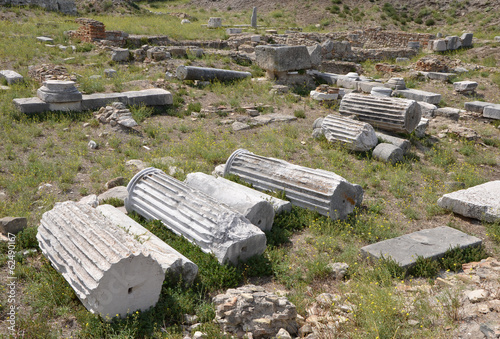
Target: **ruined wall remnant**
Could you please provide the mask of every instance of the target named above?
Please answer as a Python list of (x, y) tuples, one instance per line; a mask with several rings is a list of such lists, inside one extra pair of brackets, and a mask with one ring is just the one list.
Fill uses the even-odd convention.
[(83, 42), (92, 42), (98, 40), (106, 39), (106, 35), (105, 26), (102, 22), (95, 20), (87, 18), (78, 18), (74, 21), (81, 25), (77, 31), (72, 31), (68, 32), (70, 38), (75, 39), (79, 39)]

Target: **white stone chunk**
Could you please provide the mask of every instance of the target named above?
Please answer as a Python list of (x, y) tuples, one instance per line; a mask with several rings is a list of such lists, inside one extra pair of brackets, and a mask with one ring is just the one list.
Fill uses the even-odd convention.
[(408, 99), (419, 101), (422, 101), (428, 103), (438, 105), (442, 98), (441, 94), (434, 93), (420, 90), (412, 89), (406, 89), (404, 90), (397, 90), (395, 94), (399, 94)]
[(391, 97), (392, 91), (392, 89), (391, 88), (381, 87), (373, 87), (370, 92), (371, 95), (379, 97)]
[(256, 61), (259, 66), (267, 71), (278, 72), (283, 72), (299, 70), (311, 68), (311, 59), (308, 50), (306, 46), (295, 46), (273, 45), (260, 45), (255, 48)]
[(310, 97), (315, 100), (320, 101), (328, 101), (337, 100), (337, 99), (339, 95), (338, 93), (325, 93), (313, 90), (310, 93)]
[(263, 232), (242, 215), (219, 203), (207, 195), (167, 175), (159, 169), (150, 167), (136, 174), (129, 183), (127, 187), (129, 195), (125, 203), (128, 212), (134, 211), (146, 218), (161, 220), (164, 225), (175, 233), (183, 236), (190, 241), (198, 245), (204, 252), (213, 253), (220, 263), (231, 262), (235, 264), (240, 260), (245, 260), (255, 255), (262, 254), (266, 247), (266, 238)]
[(499, 120), (500, 120), (500, 105), (492, 105), (490, 106), (486, 106), (483, 111), (483, 117)]
[(176, 278), (181, 278), (183, 283), (187, 285), (192, 284), (197, 275), (198, 271), (198, 266), (188, 259), (141, 225), (116, 208), (110, 205), (101, 205), (96, 208), (101, 214), (113, 224), (125, 230), (131, 236), (138, 241), (149, 250), (152, 258), (159, 263), (164, 273), (171, 275)]
[(470, 111), (479, 113), (483, 113), (485, 107), (495, 105), (492, 103), (480, 101), (474, 101), (472, 102), (466, 102), (464, 105), (464, 106), (467, 111)]
[(471, 93), (475, 91), (478, 86), (478, 83), (473, 81), (462, 81), (458, 82), (454, 82), (453, 85), (455, 91), (461, 93)]
[(172, 94), (168, 91), (163, 89), (158, 88), (149, 89), (136, 91), (131, 91), (120, 93), (125, 96), (126, 96), (127, 100), (126, 104), (130, 106), (138, 106), (142, 104), (148, 106), (158, 106), (169, 105), (173, 104), (173, 98)]
[(75, 86), (77, 84), (73, 81), (55, 80), (48, 80), (43, 82), (43, 86), (37, 90), (37, 96), (43, 101), (50, 104), (53, 103), (68, 103), (67, 108), (65, 109), (56, 109), (59, 110), (80, 110), (74, 105), (80, 105), (80, 101), (82, 100), (82, 95)]
[(403, 153), (407, 153), (409, 150), (411, 146), (411, 144), (409, 140), (400, 138), (390, 135), (384, 134), (385, 133), (376, 132), (376, 137), (386, 143), (392, 144), (395, 146), (400, 148), (403, 152)]
[(374, 130), (370, 124), (336, 115), (329, 115), (323, 119), (321, 123), (321, 127), (324, 135), (329, 142), (340, 142), (346, 145), (350, 149), (354, 151), (366, 151), (370, 150), (376, 146), (378, 142), (378, 139)]
[(332, 172), (295, 165), (279, 159), (262, 157), (243, 149), (238, 149), (228, 159), (225, 166), (225, 176), (230, 174), (237, 175), (242, 180), (252, 185), (256, 189), (263, 191), (283, 192), (293, 205), (309, 209), (334, 219), (343, 219), (362, 203), (363, 195), (363, 189), (358, 185), (351, 184), (345, 179)]
[(22, 75), (14, 71), (10, 70), (0, 70), (0, 79), (5, 79), (7, 83), (9, 86), (19, 82), (25, 81)]
[(48, 37), (41, 36), (36, 38), (37, 40), (44, 43), (48, 43), (52, 44), (54, 41), (53, 39)]
[(123, 317), (138, 310), (144, 311), (155, 305), (159, 298), (164, 278), (164, 273), (160, 264), (152, 258), (150, 250), (139, 241), (88, 205), (68, 201), (57, 205), (50, 211), (44, 213), (38, 230), (37, 237), (42, 252), (49, 260), (56, 270), (60, 272), (73, 289), (83, 304), (90, 312), (99, 314), (104, 318), (112, 318), (117, 315)]
[(200, 172), (188, 174), (185, 183), (191, 187), (200, 191), (208, 195), (214, 199), (230, 207), (244, 216), (263, 231), (268, 231), (272, 228), (275, 213), (271, 201), (271, 196), (265, 194), (221, 177), (215, 177)]
[(124, 62), (129, 60), (130, 56), (130, 52), (128, 49), (124, 48), (116, 48), (112, 50), (111, 60), (117, 62)]
[(458, 214), (468, 217), (486, 221), (487, 222), (494, 222), (500, 219), (500, 180), (489, 182), (466, 189), (453, 192), (445, 195), (438, 200), (438, 205), (443, 208), (448, 209)]
[(217, 28), (222, 27), (222, 18), (218, 17), (210, 17), (208, 21), (207, 27), (210, 28)]

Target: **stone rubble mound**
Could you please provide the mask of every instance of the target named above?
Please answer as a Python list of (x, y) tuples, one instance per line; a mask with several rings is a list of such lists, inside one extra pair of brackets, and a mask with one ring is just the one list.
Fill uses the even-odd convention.
[(111, 106), (102, 107), (99, 111), (94, 113), (94, 117), (100, 122), (104, 124), (108, 123), (113, 127), (117, 126), (122, 127), (126, 129), (132, 128), (138, 126), (137, 122), (133, 119), (131, 111), (121, 102), (113, 102)]
[(282, 328), (291, 334), (297, 333), (298, 326), (296, 321), (297, 315), (296, 307), (285, 297), (280, 297), (272, 293), (266, 292), (263, 287), (252, 285), (246, 285), (236, 289), (228, 289), (225, 294), (220, 294), (212, 299), (216, 307), (216, 317), (215, 321), (220, 324), (223, 331), (241, 337), (247, 333), (251, 333), (255, 339), (264, 338), (269, 338), (275, 336), (279, 331)]

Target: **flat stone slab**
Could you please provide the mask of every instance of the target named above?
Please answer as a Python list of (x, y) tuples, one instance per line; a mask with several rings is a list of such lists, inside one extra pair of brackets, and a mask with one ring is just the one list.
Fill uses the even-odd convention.
[(451, 78), (457, 75), (455, 74), (457, 73), (452, 73), (434, 72), (422, 72), (420, 73), (425, 73), (426, 77), (433, 80), (447, 81)]
[(48, 37), (41, 36), (36, 38), (37, 40), (44, 43), (48, 43), (52, 44), (54, 41), (53, 39)]
[(29, 114), (39, 113), (50, 110), (49, 109), (49, 104), (43, 101), (37, 97), (34, 97), (30, 98), (19, 98), (13, 99), (13, 101), (18, 110), (22, 112), (22, 113)]
[(405, 89), (403, 90), (397, 90), (395, 94), (399, 94), (408, 99), (416, 100), (417, 101), (421, 101), (432, 104), (438, 104), (441, 100), (441, 94), (440, 94), (429, 92), (413, 89)]
[(134, 91), (124, 92), (120, 94), (127, 96), (127, 104), (131, 106), (136, 105), (158, 106), (169, 105), (173, 104), (173, 98), (172, 94), (168, 91), (163, 89), (155, 88), (153, 89), (149, 89), (138, 91)]
[(465, 110), (479, 113), (483, 113), (483, 111), (485, 107), (495, 105), (493, 104), (488, 102), (478, 101), (475, 101), (471, 102), (466, 102), (464, 105)]
[(25, 81), (22, 75), (14, 71), (10, 70), (0, 70), (0, 79), (5, 79), (7, 83), (9, 86), (19, 82)]
[(490, 106), (486, 106), (483, 111), (483, 117), (490, 118), (498, 120), (500, 120), (500, 105), (494, 105)]
[(414, 265), (419, 256), (431, 259), (437, 259), (442, 257), (447, 250), (458, 247), (463, 248), (481, 245), (482, 240), (478, 238), (446, 226), (442, 226), (436, 228), (423, 230), (366, 246), (360, 249), (363, 256), (379, 259), (384, 258), (394, 260), (401, 267), (407, 269)]
[(489, 222), (494, 222), (500, 219), (500, 180), (493, 181), (466, 189), (446, 194), (437, 201), (438, 205), (443, 208), (448, 209), (458, 214), (468, 217)]
[(455, 91), (461, 93), (471, 93), (475, 91), (478, 86), (478, 83), (473, 81), (461, 81), (457, 82), (454, 82), (453, 85)]
[(112, 103), (117, 101), (121, 102), (126, 103), (128, 100), (127, 96), (122, 93), (93, 93), (95, 94), (82, 95), (82, 100), (81, 104), (82, 106), (82, 110), (95, 110), (108, 105)]

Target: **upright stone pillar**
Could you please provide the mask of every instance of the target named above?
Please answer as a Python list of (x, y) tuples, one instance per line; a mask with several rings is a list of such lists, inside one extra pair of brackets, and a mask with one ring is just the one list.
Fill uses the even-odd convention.
[(257, 28), (257, 7), (253, 7), (253, 10), (251, 18), (251, 25), (253, 28)]
[(376, 127), (381, 129), (395, 132), (410, 133), (416, 128), (421, 118), (421, 111), (416, 101), (405, 99), (389, 97), (377, 97), (370, 95), (366, 95), (351, 93), (344, 96), (340, 105), (339, 112), (344, 115), (356, 115), (360, 121), (365, 121)]
[(255, 255), (263, 253), (266, 247), (266, 238), (263, 232), (242, 215), (219, 203), (200, 191), (196, 190), (155, 168), (147, 168), (136, 174), (129, 183), (127, 187), (129, 195), (125, 203), (126, 211), (134, 211), (146, 218), (160, 220), (164, 225), (175, 233), (183, 236), (190, 241), (198, 245), (205, 252), (214, 254), (220, 263), (231, 262), (235, 264), (240, 260), (245, 260)]
[(332, 172), (319, 169), (313, 169), (292, 164), (279, 159), (262, 157), (243, 149), (237, 149), (228, 159), (225, 166), (224, 175), (234, 174), (240, 177), (243, 181), (252, 184), (254, 188), (262, 191), (285, 192), (286, 196), (293, 205), (316, 211), (335, 220), (346, 218), (348, 214), (352, 212), (356, 206), (361, 204), (363, 196), (363, 191), (361, 187), (350, 183), (346, 180)]
[(41, 250), (58, 272), (60, 272), (73, 289), (83, 304), (90, 312), (100, 314), (103, 318), (119, 316), (123, 317), (138, 310), (146, 310), (155, 305), (159, 298), (164, 278), (164, 273), (160, 264), (153, 258), (148, 248), (124, 230), (106, 218), (96, 210), (88, 205), (68, 201), (56, 205), (52, 210), (43, 214), (37, 235)]

